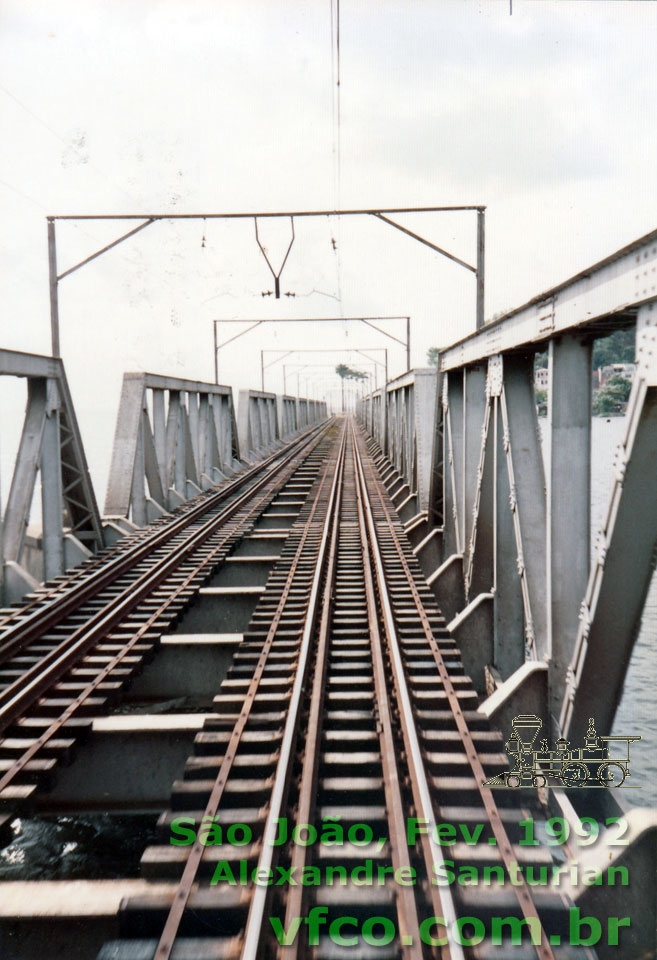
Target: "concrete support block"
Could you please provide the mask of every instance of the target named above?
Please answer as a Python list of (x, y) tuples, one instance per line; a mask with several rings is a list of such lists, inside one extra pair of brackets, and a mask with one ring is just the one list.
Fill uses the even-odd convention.
[(441, 611), (447, 621), (451, 620), (465, 607), (465, 599), (463, 577), (463, 556), (458, 554), (454, 554), (449, 557), (431, 574), (427, 578), (427, 583), (431, 588), (436, 598)]
[(544, 730), (548, 732), (548, 664), (543, 661), (532, 661), (526, 662), (495, 690), (479, 707), (479, 711), (487, 717), (491, 723), (506, 735), (510, 733), (512, 720), (517, 716), (523, 714), (537, 715), (543, 722)]
[(486, 689), (485, 676), (485, 667), (491, 664), (493, 656), (494, 600), (492, 593), (481, 593), (473, 600), (449, 623), (448, 627), (459, 647), (465, 671), (471, 678), (476, 691), (480, 695), (484, 694)]

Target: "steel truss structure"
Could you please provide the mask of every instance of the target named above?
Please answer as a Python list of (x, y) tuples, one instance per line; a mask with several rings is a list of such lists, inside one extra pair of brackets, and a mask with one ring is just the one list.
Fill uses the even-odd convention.
[[(2, 564), (2, 592), (5, 602), (13, 602), (38, 583), (58, 576), (104, 546), (104, 535), (77, 421), (62, 361), (58, 359), (0, 349), (0, 375), (24, 378), (27, 383), (27, 405), (6, 508), (3, 519), (0, 552)], [(38, 472), (41, 480), (41, 538), (28, 537), (28, 526)]]
[[(414, 522), (416, 548), (463, 653), (465, 664), (479, 690), (491, 694), (484, 707), (501, 722), (515, 712), (539, 712), (557, 734), (581, 739), (592, 714), (601, 727), (611, 729), (655, 563), (657, 544), (657, 326), (657, 234), (656, 230), (441, 352), (427, 519), (419, 515)], [(594, 338), (636, 324), (637, 372), (628, 406), (625, 436), (616, 453), (613, 487), (607, 519), (596, 540), (595, 558), (590, 560), (591, 355)], [(367, 397), (363, 418), (389, 458), (403, 434), (405, 413), (393, 410), (388, 401), (387, 437), (381, 427), (382, 390)], [(549, 402), (543, 458), (534, 391), (534, 355), (546, 349), (549, 355)], [(421, 474), (416, 456), (398, 458), (395, 466), (412, 493)]]

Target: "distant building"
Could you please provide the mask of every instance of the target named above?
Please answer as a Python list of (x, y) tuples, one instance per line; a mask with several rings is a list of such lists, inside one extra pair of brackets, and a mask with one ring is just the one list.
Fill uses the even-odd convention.
[(594, 385), (598, 387), (603, 387), (612, 376), (619, 375), (631, 381), (633, 379), (636, 368), (636, 364), (632, 363), (615, 363), (599, 368), (594, 373)]
[(542, 390), (547, 390), (548, 386), (548, 368), (538, 368), (535, 372), (535, 388)]

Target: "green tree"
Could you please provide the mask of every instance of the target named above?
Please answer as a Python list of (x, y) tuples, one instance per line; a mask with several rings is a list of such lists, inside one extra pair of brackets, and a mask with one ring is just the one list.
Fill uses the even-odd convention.
[(429, 365), (438, 366), (439, 362), (440, 348), (436, 347), (431, 347), (427, 352), (427, 362)]
[(594, 415), (602, 416), (621, 412), (622, 405), (626, 403), (629, 397), (631, 389), (631, 381), (620, 375), (616, 374), (611, 377), (604, 386), (594, 396), (592, 407), (592, 411)]
[(366, 379), (367, 375), (366, 373), (351, 368), (345, 364), (341, 363), (336, 366), (335, 371), (341, 378), (342, 408), (343, 414), (345, 409), (344, 392), (344, 381), (347, 379), (352, 379), (358, 381)]
[(367, 373), (353, 369), (342, 363), (336, 366), (335, 371), (342, 379), (353, 379), (358, 381), (366, 379)]
[(606, 337), (597, 339), (594, 344), (592, 365), (594, 370), (616, 363), (633, 363), (635, 359), (635, 327), (623, 328)]

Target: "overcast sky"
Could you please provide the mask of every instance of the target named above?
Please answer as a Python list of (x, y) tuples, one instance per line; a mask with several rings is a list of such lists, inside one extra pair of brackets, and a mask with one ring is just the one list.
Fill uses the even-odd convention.
[[(451, 204), (487, 204), (487, 316), (512, 307), (655, 227), (655, 2), (545, 2), (514, 0), (512, 17), (507, 0), (341, 0), (340, 176), (338, 184), (334, 44), (331, 33), (331, 0), (193, 0), (57, 0), (3, 0), (0, 4), (0, 300), (3, 347), (43, 353), (50, 349), (45, 214), (243, 211)], [(423, 365), (429, 345), (444, 345), (474, 328), (474, 282), (468, 273), (378, 221), (368, 219), (295, 221), (296, 238), (281, 283), (296, 298), (261, 297), (273, 284), (255, 241), (253, 223), (158, 223), (61, 283), (62, 350), (101, 502), (122, 372), (143, 369), (201, 379), (212, 379), (212, 318), (412, 314), (413, 365)], [(301, 346), (385, 346), (374, 333), (347, 323), (299, 328), (286, 323), (244, 338), (221, 354), (221, 380), (235, 386), (259, 386), (260, 350)], [(404, 217), (405, 224), (474, 263), (475, 214)], [(59, 269), (65, 269), (124, 231), (123, 223), (58, 226)], [(262, 223), (263, 238), (275, 263), (289, 243), (289, 221)], [(389, 340), (391, 370), (403, 370), (403, 351)], [(317, 392), (329, 387), (321, 368), (310, 368)], [(267, 385), (280, 391), (280, 364)]]

